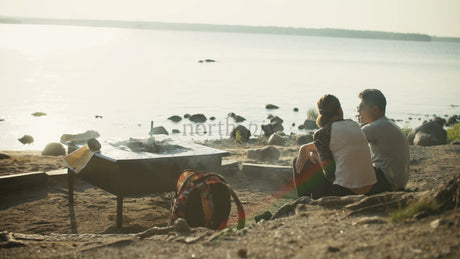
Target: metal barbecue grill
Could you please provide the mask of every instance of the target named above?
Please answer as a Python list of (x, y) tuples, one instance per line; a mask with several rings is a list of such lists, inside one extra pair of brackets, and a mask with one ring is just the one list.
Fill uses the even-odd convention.
[[(75, 177), (117, 196), (117, 208), (116, 227), (122, 227), (122, 210), (124, 197), (138, 197), (155, 193), (171, 192), (176, 190), (177, 181), (181, 173), (186, 169), (191, 169), (199, 171), (205, 171), (220, 172), (223, 156), (228, 156), (229, 152), (219, 150), (192, 143), (174, 141), (167, 144), (162, 148), (161, 145), (157, 145), (163, 150), (161, 153), (142, 152), (134, 152), (128, 148), (113, 145), (110, 141), (100, 141), (102, 147), (100, 152), (92, 152), (88, 154), (89, 158), (81, 168), (73, 168), (68, 164), (68, 173), (69, 203), (73, 202), (73, 193), (74, 177)], [(69, 152), (76, 147), (69, 145)], [(174, 147), (172, 149), (167, 148), (166, 145)]]

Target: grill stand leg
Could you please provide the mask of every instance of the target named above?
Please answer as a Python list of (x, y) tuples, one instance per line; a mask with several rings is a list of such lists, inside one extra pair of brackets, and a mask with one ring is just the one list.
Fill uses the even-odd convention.
[(118, 228), (122, 228), (122, 219), (123, 201), (123, 197), (121, 196), (117, 196), (117, 210), (116, 223), (116, 227)]
[(68, 169), (68, 176), (67, 174), (68, 182), (68, 200), (70, 205), (73, 205), (74, 199), (74, 174), (71, 169)]
[[(69, 204), (72, 205), (73, 205), (74, 199), (74, 177), (75, 173), (70, 169), (68, 167), (68, 173), (67, 177), (68, 181), (68, 196)], [(69, 143), (67, 153), (69, 154), (76, 150), (77, 148), (73, 143)]]

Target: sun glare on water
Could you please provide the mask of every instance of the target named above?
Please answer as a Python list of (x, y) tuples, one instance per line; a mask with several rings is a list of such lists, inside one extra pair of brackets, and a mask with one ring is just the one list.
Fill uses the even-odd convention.
[(3, 35), (0, 44), (0, 48), (12, 48), (19, 49), (23, 54), (40, 56), (51, 55), (55, 52), (62, 50), (80, 48), (85, 48), (94, 46), (103, 45), (122, 36), (119, 30), (115, 30), (85, 27), (49, 25), (45, 26), (41, 25), (12, 25), (4, 26), (0, 25), (0, 34)]

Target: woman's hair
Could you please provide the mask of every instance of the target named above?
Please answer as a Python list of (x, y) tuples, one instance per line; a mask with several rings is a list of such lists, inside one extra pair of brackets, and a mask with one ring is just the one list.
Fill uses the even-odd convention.
[(322, 128), (326, 124), (331, 122), (331, 118), (338, 114), (341, 107), (339, 100), (335, 96), (328, 94), (326, 94), (318, 100), (317, 104), (319, 115), (316, 121), (317, 125)]

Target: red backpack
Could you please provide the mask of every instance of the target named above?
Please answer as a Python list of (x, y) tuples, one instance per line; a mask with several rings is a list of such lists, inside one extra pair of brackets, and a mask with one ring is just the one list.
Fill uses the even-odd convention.
[(223, 177), (214, 173), (197, 172), (190, 170), (185, 170), (178, 179), (177, 186), (177, 191), (172, 201), (170, 223), (174, 222), (177, 218), (184, 218), (191, 227), (205, 227), (217, 230), (224, 229), (227, 225), (231, 207), (231, 201), (230, 196), (232, 196), (238, 211), (238, 229), (244, 228), (245, 222), (245, 214), (241, 203), (234, 192)]

